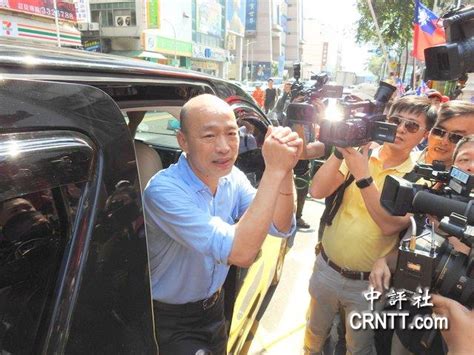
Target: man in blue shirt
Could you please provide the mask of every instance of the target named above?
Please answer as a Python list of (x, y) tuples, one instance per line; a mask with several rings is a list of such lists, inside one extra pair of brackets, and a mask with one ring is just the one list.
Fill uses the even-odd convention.
[(156, 331), (161, 354), (193, 354), (202, 349), (218, 354), (226, 353), (227, 336), (223, 307), (223, 296), (221, 290), (231, 264), (248, 268), (255, 259), (268, 232), (286, 238), (295, 230), (293, 171), (302, 149), (302, 140), (287, 127), (269, 127), (262, 149), (266, 167), (256, 192), (244, 174), (234, 166), (239, 150), (239, 129), (233, 112), (229, 105), (215, 96), (206, 94), (195, 97), (184, 105), (180, 114), (181, 128), (177, 135), (180, 146), (184, 152), (177, 163), (161, 171), (152, 178), (145, 189), (144, 196)]

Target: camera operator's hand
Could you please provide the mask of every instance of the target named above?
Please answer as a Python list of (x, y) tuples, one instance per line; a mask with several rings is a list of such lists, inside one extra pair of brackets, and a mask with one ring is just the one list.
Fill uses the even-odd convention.
[(343, 155), (348, 168), (354, 177), (356, 181), (361, 179), (368, 178), (370, 175), (368, 164), (369, 157), (368, 155), (370, 144), (366, 144), (361, 148), (361, 152), (352, 147), (342, 148), (336, 147)]
[(370, 285), (374, 287), (378, 292), (383, 292), (389, 288), (390, 283), (391, 273), (386, 259), (387, 258), (383, 257), (376, 260), (372, 268), (369, 278)]
[(443, 337), (447, 344), (449, 354), (457, 355), (460, 354), (472, 354), (473, 347), (472, 342), (474, 334), (473, 326), (474, 324), (474, 310), (469, 310), (458, 302), (448, 298), (438, 295), (432, 295), (432, 300), (434, 305), (433, 312), (438, 315), (447, 317), (449, 329), (441, 331)]

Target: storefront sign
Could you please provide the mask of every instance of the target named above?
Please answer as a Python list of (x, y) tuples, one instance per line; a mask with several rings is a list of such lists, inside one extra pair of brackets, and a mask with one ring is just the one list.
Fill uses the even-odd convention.
[[(53, 18), (55, 17), (55, 11), (53, 1), (45, 0), (9, 0), (7, 1), (0, 1), (0, 7), (13, 11), (33, 14), (39, 16)], [(62, 0), (57, 0), (57, 12), (58, 18), (62, 20), (75, 22), (77, 20), (76, 15), (75, 3)]]
[(83, 46), (86, 51), (95, 52), (99, 52), (101, 51), (100, 42), (99, 40), (87, 40), (89, 41), (84, 41)]
[[(36, 40), (53, 44), (57, 44), (57, 35), (53, 23), (51, 27), (32, 25), (18, 22), (11, 19), (6, 19), (0, 18), (0, 37), (16, 37)], [(71, 46), (82, 46), (80, 32), (71, 27), (67, 27), (67, 29), (61, 26), (60, 31), (60, 41), (62, 45)]]
[(195, 44), (193, 44), (193, 58), (202, 59), (207, 59), (221, 62), (225, 61), (228, 55), (227, 51), (223, 49), (219, 48), (212, 48), (201, 45)]
[(146, 0), (146, 4), (147, 8), (146, 7), (147, 15), (147, 20), (148, 28), (160, 28), (160, 19), (159, 15), (160, 11), (160, 4), (159, 0)]
[(246, 23), (245, 27), (246, 31), (253, 32), (257, 31), (256, 30), (257, 13), (257, 9), (258, 5), (257, 0), (247, 0), (246, 9)]
[(155, 52), (171, 55), (183, 56), (187, 57), (191, 57), (193, 52), (192, 43), (173, 39), (151, 34), (145, 33), (145, 50)]
[(82, 23), (82, 22), (86, 23), (90, 23), (91, 21), (90, 14), (89, 1), (87, 0), (74, 0), (74, 2), (76, 13), (76, 18), (77, 22)]

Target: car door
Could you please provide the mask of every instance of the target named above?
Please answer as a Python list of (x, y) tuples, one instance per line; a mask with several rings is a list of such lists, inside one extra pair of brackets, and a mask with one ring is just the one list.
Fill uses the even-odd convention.
[[(286, 240), (268, 235), (253, 265), (249, 268), (232, 267), (229, 279), (226, 283), (226, 292), (234, 295), (234, 301), (232, 309), (233, 313), (229, 315), (231, 319), (231, 324), (228, 349), (229, 353), (238, 353), (245, 340), (274, 276), (282, 244), (285, 244)], [(226, 100), (231, 106), (235, 114), (240, 133), (240, 140), (239, 155), (235, 165), (244, 172), (254, 186), (257, 188), (265, 167), (261, 149), (269, 123), (266, 117), (250, 102), (238, 97), (231, 97)]]
[(3, 126), (0, 135), (0, 280), (0, 348), (4, 353), (106, 353), (127, 354), (134, 353), (157, 354), (157, 347), (154, 334), (147, 255), (137, 171), (131, 138), (122, 115), (116, 104), (101, 90), (84, 85), (22, 80), (3, 80), (0, 85), (0, 118)]

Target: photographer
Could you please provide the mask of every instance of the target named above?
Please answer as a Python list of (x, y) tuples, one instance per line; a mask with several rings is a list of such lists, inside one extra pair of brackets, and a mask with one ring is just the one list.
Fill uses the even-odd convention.
[[(375, 260), (389, 253), (398, 242), (398, 233), (409, 225), (409, 217), (394, 217), (384, 210), (380, 203), (380, 190), (387, 175), (402, 176), (412, 170), (415, 162), (411, 152), (431, 128), (435, 118), (428, 114), (430, 103), (428, 97), (402, 97), (391, 106), (388, 116), (388, 122), (398, 124), (394, 143), (384, 143), (381, 147), (374, 150), (369, 159), (368, 144), (359, 151), (353, 148), (341, 148), (324, 163), (313, 179), (309, 193), (315, 198), (324, 198), (334, 193), (345, 181), (350, 172), (356, 180), (345, 189), (341, 206), (335, 216), (332, 225), (326, 226), (323, 235), (321, 250), (316, 259), (315, 268), (310, 280), (309, 290), (311, 295), (310, 315), (307, 323), (305, 339), (305, 350), (310, 353), (320, 352), (332, 324), (335, 315), (341, 307), (348, 316), (352, 311), (359, 312), (367, 310), (369, 305), (362, 295), (369, 285), (368, 280), (369, 274)], [(373, 351), (373, 333), (370, 329), (356, 331), (347, 326), (346, 333), (347, 350), (351, 353), (369, 353)]]
[[(438, 295), (432, 295), (433, 306), (433, 313), (439, 316), (443, 316), (448, 319), (449, 329), (441, 331), (442, 336), (446, 343), (449, 354), (472, 354), (472, 340), (474, 320), (474, 310), (469, 310), (464, 306), (458, 302), (449, 298)], [(470, 135), (462, 139), (457, 145), (454, 154), (454, 166), (455, 166), (472, 175), (474, 172), (474, 135)], [(463, 252), (465, 253), (470, 251), (470, 248), (466, 248)]]
[[(455, 153), (456, 144), (461, 140), (463, 136), (474, 134), (474, 105), (463, 101), (451, 101), (442, 105), (438, 115), (438, 120), (428, 136), (428, 145), (425, 151), (422, 152), (417, 162), (422, 163), (431, 164), (435, 161), (443, 162), (447, 169), (451, 166), (453, 161), (459, 153), (459, 147)], [(390, 281), (390, 270), (395, 271), (398, 249), (394, 249), (392, 253), (376, 261), (372, 269), (370, 279), (371, 283), (378, 291), (382, 291), (388, 288)], [(459, 160), (457, 164), (463, 164)], [(462, 154), (469, 154), (469, 152), (465, 152)], [(464, 170), (464, 167), (458, 166)]]
[[(469, 163), (470, 154), (474, 154), (472, 143), (467, 137), (462, 139), (463, 135), (474, 134), (474, 105), (466, 102), (458, 101), (451, 101), (442, 105), (438, 115), (438, 120), (428, 136), (428, 145), (425, 151), (421, 155), (417, 162), (431, 164), (435, 161), (442, 162), (448, 169), (452, 164), (454, 158), (454, 165), (470, 173), (474, 169)], [(390, 254), (377, 260), (374, 264), (369, 279), (371, 284), (377, 291), (382, 292), (388, 290), (391, 277), (391, 273), (395, 271), (398, 254), (398, 248), (395, 248)], [(419, 343), (422, 332), (404, 331), (396, 328), (396, 335), (393, 340), (392, 345), (392, 352), (400, 353), (403, 351), (424, 351), (420, 347)], [(460, 242), (457, 238), (451, 237), (447, 237), (455, 249), (462, 252), (466, 253), (466, 246)], [(430, 349), (430, 353), (435, 350)], [(464, 146), (465, 145), (464, 149), (459, 149)], [(458, 142), (458, 146), (454, 145)]]
[[(292, 99), (291, 90), (292, 92), (292, 82), (288, 81), (284, 83), (284, 89), (273, 111), (281, 125), (290, 127), (293, 131), (297, 132), (301, 139), (303, 139), (303, 151), (297, 164), (294, 169), (295, 179), (295, 185), (297, 192), (297, 202), (296, 215), (297, 227), (305, 229), (311, 226), (303, 220), (302, 215), (306, 197), (309, 189), (310, 171), (310, 160), (323, 156), (325, 151), (325, 147), (323, 143), (314, 140), (317, 135), (318, 126), (315, 124), (310, 125), (297, 123), (293, 121), (294, 117), (289, 117), (287, 113), (287, 109), (290, 102), (302, 102), (306, 99), (304, 94), (300, 94)], [(320, 116), (312, 118), (314, 123), (324, 116), (325, 105), (318, 98), (311, 98), (311, 103), (315, 109), (314, 114)]]

